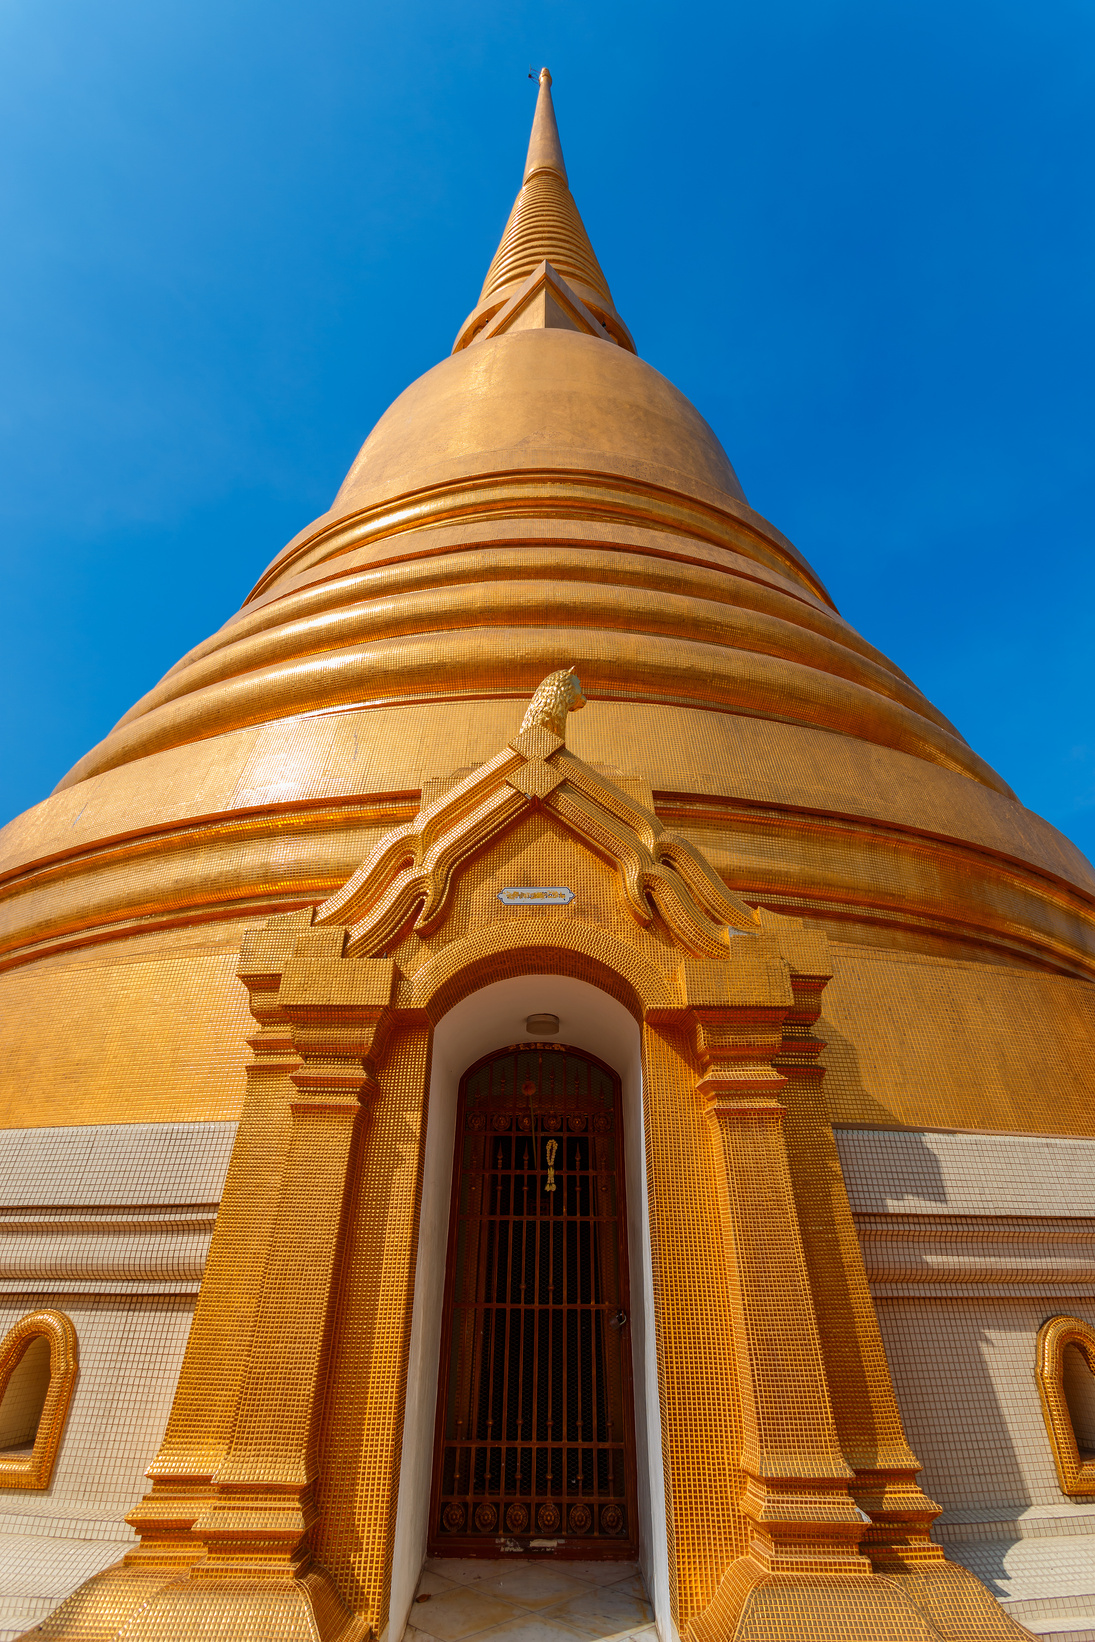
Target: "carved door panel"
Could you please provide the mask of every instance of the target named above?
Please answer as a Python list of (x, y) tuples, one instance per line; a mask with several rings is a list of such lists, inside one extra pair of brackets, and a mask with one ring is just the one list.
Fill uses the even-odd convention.
[(431, 1554), (497, 1556), (502, 1549), (588, 1558), (636, 1554), (635, 1474), (624, 1181), (619, 1083), (614, 1074), (593, 1057), (555, 1045), (521, 1045), (478, 1062), (462, 1081), (458, 1109), (429, 1540)]

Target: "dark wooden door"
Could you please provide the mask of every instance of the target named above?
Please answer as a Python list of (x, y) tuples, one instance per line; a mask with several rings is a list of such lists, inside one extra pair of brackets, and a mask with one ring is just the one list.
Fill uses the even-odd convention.
[(635, 1468), (620, 1089), (615, 1074), (593, 1057), (559, 1045), (518, 1045), (479, 1062), (464, 1075), (458, 1105), (429, 1541), (431, 1555), (496, 1556), (502, 1548), (585, 1558), (634, 1556), (636, 1549)]

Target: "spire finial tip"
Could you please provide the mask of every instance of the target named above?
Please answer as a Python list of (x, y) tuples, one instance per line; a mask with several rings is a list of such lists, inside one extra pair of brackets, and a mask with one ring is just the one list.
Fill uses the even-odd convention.
[(566, 183), (567, 178), (551, 96), (552, 76), (544, 66), (540, 71), (537, 101), (524, 176), (526, 182), (537, 171), (552, 171)]

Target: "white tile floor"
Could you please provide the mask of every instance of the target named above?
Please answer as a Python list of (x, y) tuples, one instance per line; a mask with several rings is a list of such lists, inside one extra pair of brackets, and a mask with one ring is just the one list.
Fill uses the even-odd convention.
[(538, 1563), (521, 1560), (427, 1559), (406, 1631), (406, 1642), (522, 1642), (623, 1642), (627, 1638), (642, 1638), (642, 1642), (657, 1642), (652, 1609), (637, 1564), (624, 1562), (574, 1562)]

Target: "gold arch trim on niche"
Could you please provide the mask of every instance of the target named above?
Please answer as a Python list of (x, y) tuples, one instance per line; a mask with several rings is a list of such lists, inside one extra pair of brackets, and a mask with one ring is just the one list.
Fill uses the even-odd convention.
[(423, 1010), (435, 1024), (462, 999), (497, 981), (524, 974), (557, 974), (582, 980), (613, 996), (641, 1023), (649, 1011), (673, 1008), (678, 1001), (674, 983), (634, 948), (602, 928), (576, 922), (558, 923), (532, 940), (526, 923), (515, 925), (498, 922), (459, 938), (428, 960), (414, 975), (406, 1006)]
[(1047, 1430), (1054, 1456), (1061, 1489), (1067, 1496), (1095, 1496), (1095, 1451), (1086, 1459), (1066, 1387), (1066, 1352), (1071, 1346), (1078, 1350), (1092, 1379), (1090, 1391), (1092, 1425), (1095, 1430), (1095, 1327), (1080, 1318), (1064, 1315), (1049, 1319), (1039, 1331), (1037, 1346), (1037, 1378)]
[(62, 1311), (43, 1309), (25, 1315), (8, 1332), (0, 1343), (0, 1407), (19, 1367), (36, 1340), (45, 1338), (49, 1345), (49, 1378), (30, 1453), (17, 1456), (0, 1454), (0, 1488), (44, 1489), (48, 1486), (59, 1449), (77, 1375), (78, 1361), (76, 1332), (70, 1319)]

